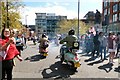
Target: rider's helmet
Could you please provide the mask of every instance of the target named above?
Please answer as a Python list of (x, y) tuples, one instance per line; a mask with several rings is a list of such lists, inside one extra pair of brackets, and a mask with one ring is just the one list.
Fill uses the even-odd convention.
[(68, 35), (75, 35), (75, 30), (71, 29), (68, 33)]
[(46, 34), (42, 34), (42, 38), (46, 38)]

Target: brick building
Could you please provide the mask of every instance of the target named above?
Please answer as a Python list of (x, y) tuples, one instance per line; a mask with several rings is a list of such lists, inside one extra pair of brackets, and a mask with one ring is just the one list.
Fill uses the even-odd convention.
[(104, 31), (108, 32), (112, 31), (118, 33), (116, 32), (120, 32), (120, 0), (103, 0), (102, 11), (102, 18), (103, 22), (107, 23), (103, 26)]

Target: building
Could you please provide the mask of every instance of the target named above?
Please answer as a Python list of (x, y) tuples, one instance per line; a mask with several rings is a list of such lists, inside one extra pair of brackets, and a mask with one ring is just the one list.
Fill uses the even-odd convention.
[(84, 17), (86, 19), (81, 19), (81, 21), (82, 21), (89, 25), (93, 26), (94, 25), (95, 17), (95, 13), (93, 11), (89, 11)]
[(28, 26), (30, 29), (30, 31), (34, 31), (35, 33), (35, 25), (28, 25)]
[(102, 11), (102, 19), (104, 23), (103, 28), (105, 32), (109, 32), (112, 31), (118, 33), (116, 32), (120, 32), (120, 0), (103, 0), (102, 8), (103, 6)]
[(36, 17), (35, 22), (36, 29), (35, 29), (38, 36), (43, 33), (44, 33), (50, 36), (54, 36), (57, 31), (57, 27), (58, 29), (59, 27), (57, 24), (59, 21), (67, 19), (67, 16), (57, 16), (53, 13), (36, 13)]

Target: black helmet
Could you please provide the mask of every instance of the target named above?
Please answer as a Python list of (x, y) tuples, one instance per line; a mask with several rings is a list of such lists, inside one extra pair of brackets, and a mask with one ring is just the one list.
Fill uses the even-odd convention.
[(42, 34), (42, 38), (46, 37), (46, 34)]
[(68, 35), (74, 35), (75, 34), (75, 30), (71, 29), (68, 33)]

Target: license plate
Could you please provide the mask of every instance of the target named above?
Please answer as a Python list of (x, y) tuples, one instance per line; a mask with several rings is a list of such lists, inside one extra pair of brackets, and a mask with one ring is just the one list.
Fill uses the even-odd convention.
[(80, 63), (79, 62), (75, 62), (77, 63), (74, 63), (74, 67), (80, 67)]
[(46, 56), (49, 54), (45, 53), (42, 55)]

